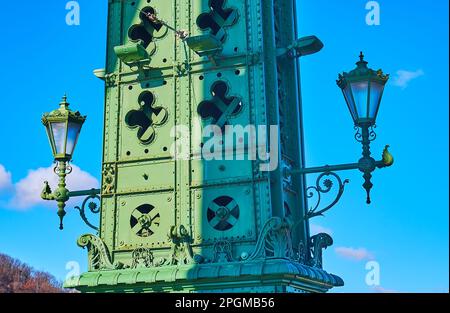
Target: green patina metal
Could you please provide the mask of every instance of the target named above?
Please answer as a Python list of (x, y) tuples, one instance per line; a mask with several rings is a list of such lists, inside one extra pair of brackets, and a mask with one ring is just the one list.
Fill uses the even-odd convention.
[[(297, 130), (300, 126), (297, 60), (289, 53), (279, 56), (279, 49), (286, 47), (286, 52), (300, 49), (301, 44), (297, 43), (293, 2), (285, 1), (225, 1), (189, 0), (173, 1), (169, 6), (166, 0), (155, 0), (150, 3), (146, 1), (109, 1), (107, 66), (100, 76), (106, 80), (104, 164), (99, 237), (90, 235), (82, 237), (78, 243), (89, 250), (90, 271), (66, 285), (85, 291), (324, 291), (342, 283), (341, 279), (322, 271), (319, 252), (326, 244), (313, 249), (306, 220), (292, 230), (294, 221), (301, 220), (306, 211), (303, 180), (299, 174), (284, 180), (282, 169), (272, 172), (260, 172), (258, 162), (250, 160), (238, 161), (173, 160), (169, 151), (176, 139), (169, 135), (173, 125), (188, 125), (191, 135), (189, 143), (191, 155), (204, 141), (201, 130), (215, 120), (210, 115), (215, 104), (215, 86), (224, 84), (228, 97), (238, 99), (239, 112), (235, 114), (221, 114), (215, 122), (222, 125), (282, 125), (283, 140), (279, 158), (285, 163), (303, 167), (302, 142)], [(179, 33), (190, 34), (182, 40)], [(144, 13), (155, 15), (149, 20)]]
[(143, 41), (139, 40), (138, 42), (132, 42), (125, 45), (115, 47), (114, 50), (116, 54), (121, 61), (125, 63), (134, 63), (148, 59), (149, 56), (146, 50), (143, 45)]
[[(358, 169), (369, 175), (377, 167), (391, 166), (393, 159), (386, 148), (381, 161), (374, 161), (370, 156), (369, 144), (373, 137), (370, 123), (360, 124), (363, 133), (356, 137), (363, 143), (363, 158), (357, 163), (305, 169), (301, 108), (299, 58), (319, 51), (324, 46), (316, 36), (297, 38), (295, 1), (226, 0), (154, 0), (150, 1), (109, 0), (106, 69), (95, 70), (94, 74), (105, 82), (104, 135), (102, 185), (100, 190), (68, 191), (65, 186), (69, 158), (60, 159), (56, 156), (60, 186), (53, 194), (47, 183), (41, 196), (45, 199), (57, 201), (62, 215), (65, 203), (70, 197), (87, 196), (82, 206), (77, 208), (87, 225), (99, 231), (97, 235), (88, 234), (80, 237), (78, 245), (88, 250), (89, 271), (66, 281), (65, 286), (85, 292), (325, 292), (334, 287), (343, 285), (342, 279), (323, 270), (322, 251), (334, 242), (328, 234), (309, 235), (309, 219), (330, 209), (341, 197), (346, 183), (334, 171)], [(241, 160), (207, 160), (195, 157), (207, 140), (202, 131), (212, 123), (222, 130), (228, 125), (278, 125), (278, 138), (271, 138), (266, 134), (265, 142), (279, 141), (278, 157), (280, 164), (274, 171), (261, 171), (261, 161), (248, 158)], [(181, 145), (190, 158), (172, 158), (172, 148), (180, 145), (181, 133), (173, 132), (175, 125), (186, 125), (190, 135)], [(91, 224), (84, 213), (89, 199), (101, 199), (101, 206), (87, 205), (92, 213), (100, 212), (100, 228)], [(333, 187), (332, 178), (338, 181), (337, 197), (328, 206), (320, 207), (320, 195), (330, 192)], [(308, 188), (305, 184), (305, 174), (320, 173), (316, 185)], [(314, 192), (319, 196), (318, 203), (308, 209), (307, 201)], [(247, 150), (241, 151), (237, 143), (226, 147), (234, 152), (248, 154)], [(342, 89), (353, 77), (345, 73), (341, 80)]]
[(42, 122), (46, 129), (52, 150), (53, 155), (55, 160), (60, 161), (70, 161), (72, 157), (72, 154), (76, 144), (80, 130), (86, 119), (86, 116), (82, 116), (78, 111), (75, 112), (69, 109), (69, 104), (67, 101), (67, 96), (64, 96), (60, 104), (59, 108), (49, 113), (44, 114), (42, 118)]
[(42, 122), (46, 129), (53, 155), (57, 164), (53, 170), (59, 177), (58, 187), (53, 194), (47, 181), (40, 197), (46, 200), (53, 200), (57, 201), (58, 207), (58, 215), (60, 219), (60, 229), (63, 229), (63, 219), (66, 214), (65, 210), (65, 203), (69, 198), (69, 191), (66, 187), (65, 179), (67, 174), (71, 172), (71, 167), (66, 164), (72, 159), (72, 155), (76, 145), (81, 128), (86, 119), (86, 116), (82, 116), (79, 112), (75, 112), (69, 109), (69, 104), (66, 96), (64, 96), (58, 109), (46, 114), (42, 118)]

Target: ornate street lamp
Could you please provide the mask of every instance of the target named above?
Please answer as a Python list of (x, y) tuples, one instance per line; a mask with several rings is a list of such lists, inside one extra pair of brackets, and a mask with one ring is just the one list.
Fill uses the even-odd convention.
[(384, 165), (392, 165), (393, 160), (392, 156), (387, 164), (379, 164), (371, 157), (370, 146), (370, 142), (376, 139), (376, 135), (373, 130), (381, 101), (385, 85), (389, 79), (389, 75), (385, 75), (381, 69), (376, 71), (367, 67), (368, 62), (365, 61), (362, 51), (359, 56), (360, 60), (356, 63), (357, 67), (348, 73), (339, 74), (338, 85), (342, 90), (346, 102), (349, 109), (355, 125), (355, 129), (358, 131), (355, 137), (357, 141), (361, 142), (363, 146), (363, 150), (362, 157), (359, 161), (359, 170), (365, 174), (363, 176), (365, 180), (363, 186), (367, 192), (367, 203), (371, 203), (370, 196), (370, 191), (373, 185), (370, 180), (372, 176), (371, 174), (377, 166)]
[(43, 114), (42, 121), (46, 128), (47, 134), (51, 147), (54, 159), (64, 164), (67, 162), (71, 161), (74, 150), (82, 127), (87, 117), (82, 115), (78, 112), (71, 111), (68, 107), (69, 105), (66, 94), (62, 99), (59, 108), (49, 113)]
[(63, 219), (66, 214), (64, 209), (69, 198), (75, 196), (87, 195), (93, 197), (93, 193), (97, 191), (93, 189), (88, 191), (70, 192), (66, 187), (66, 176), (72, 172), (72, 168), (69, 163), (72, 159), (73, 153), (76, 146), (81, 129), (87, 117), (82, 115), (77, 111), (73, 111), (69, 109), (69, 105), (66, 95), (62, 98), (59, 108), (49, 113), (45, 113), (42, 118), (42, 122), (45, 127), (56, 165), (54, 171), (59, 177), (58, 187), (53, 193), (47, 181), (40, 196), (45, 200), (56, 200), (58, 207), (58, 215), (60, 219), (60, 229), (63, 229)]
[[(362, 52), (360, 54), (360, 60), (356, 63), (357, 67), (348, 73), (339, 74), (337, 84), (341, 88), (346, 102), (354, 122), (356, 133), (355, 137), (357, 141), (361, 143), (363, 147), (362, 156), (357, 163), (341, 164), (338, 165), (295, 169), (285, 169), (284, 175), (320, 173), (316, 181), (316, 185), (307, 189), (307, 197), (311, 198), (315, 192), (318, 197), (318, 202), (306, 214), (307, 219), (320, 215), (332, 208), (338, 201), (342, 195), (346, 184), (348, 180), (342, 181), (338, 175), (334, 172), (339, 171), (357, 169), (363, 173), (364, 182), (363, 185), (367, 195), (366, 200), (367, 204), (371, 204), (370, 192), (373, 185), (371, 181), (373, 171), (377, 168), (381, 168), (391, 166), (394, 160), (388, 150), (389, 146), (386, 145), (382, 155), (382, 159), (378, 161), (371, 157), (370, 146), (371, 141), (376, 140), (376, 135), (373, 129), (374, 127), (385, 85), (389, 79), (389, 75), (385, 75), (381, 69), (376, 71), (368, 67)], [(333, 185), (331, 180), (325, 177), (331, 177), (337, 180), (339, 189), (336, 197), (334, 201), (323, 209), (319, 209), (321, 194), (327, 193), (331, 190)]]
[(339, 78), (337, 81), (338, 86), (341, 88), (355, 125), (362, 128), (375, 125), (377, 115), (385, 85), (389, 78), (389, 75), (385, 75), (381, 69), (376, 71), (367, 67), (368, 62), (364, 61), (364, 56), (362, 52), (360, 54), (360, 61), (356, 62), (357, 68), (347, 73), (339, 74)]

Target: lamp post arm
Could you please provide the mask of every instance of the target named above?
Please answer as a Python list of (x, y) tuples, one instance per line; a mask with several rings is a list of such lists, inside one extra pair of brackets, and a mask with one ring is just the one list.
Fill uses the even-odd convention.
[(69, 192), (69, 196), (70, 198), (74, 197), (91, 196), (97, 195), (101, 193), (101, 190), (99, 189), (89, 189), (89, 190), (71, 191)]
[[(316, 167), (298, 168), (291, 169), (287, 168), (284, 169), (284, 174), (287, 176), (294, 174), (303, 174), (326, 173), (340, 171), (357, 169), (363, 172), (367, 171), (367, 168), (362, 165), (360, 161), (359, 163), (352, 163), (332, 165), (328, 165)], [(375, 167), (380, 169), (386, 167), (393, 165), (394, 161), (393, 157), (388, 150), (389, 146), (390, 145), (386, 145), (383, 151), (382, 159), (374, 162)]]
[(360, 168), (358, 163), (347, 163), (349, 164), (329, 165), (321, 166), (319, 167), (301, 168), (289, 170), (288, 174), (310, 174), (317, 173), (334, 172), (336, 171), (351, 170)]

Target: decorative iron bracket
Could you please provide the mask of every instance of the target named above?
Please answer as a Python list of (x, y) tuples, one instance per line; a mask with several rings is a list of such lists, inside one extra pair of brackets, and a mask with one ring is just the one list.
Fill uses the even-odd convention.
[[(288, 178), (292, 175), (297, 174), (303, 175), (308, 174), (321, 173), (316, 180), (315, 186), (311, 186), (306, 189), (307, 193), (307, 198), (312, 198), (315, 193), (318, 197), (318, 201), (306, 214), (305, 219), (309, 219), (313, 217), (321, 215), (332, 208), (340, 199), (344, 191), (345, 185), (350, 181), (346, 179), (344, 181), (334, 172), (338, 171), (351, 170), (357, 169), (362, 172), (365, 180), (363, 186), (367, 192), (367, 203), (370, 204), (370, 190), (373, 186), (369, 179), (372, 177), (371, 173), (377, 168), (382, 168), (391, 166), (394, 162), (394, 160), (388, 149), (390, 145), (386, 145), (383, 152), (381, 160), (377, 161), (370, 157), (370, 154), (364, 153), (362, 158), (357, 163), (339, 164), (339, 165), (305, 168), (296, 169), (284, 168), (283, 173), (284, 177)], [(329, 176), (336, 179), (338, 183), (338, 192), (336, 198), (329, 205), (322, 209), (319, 209), (322, 194), (328, 193), (332, 190), (333, 184), (332, 180), (328, 179)], [(366, 152), (368, 148), (364, 147)]]
[[(315, 186), (311, 186), (306, 189), (307, 197), (309, 199), (317, 195), (317, 201), (314, 207), (311, 207), (307, 212), (305, 218), (310, 219), (317, 216), (323, 216), (323, 212), (324, 213), (332, 208), (340, 199), (344, 191), (345, 185), (350, 181), (347, 179), (343, 180), (336, 173), (332, 172), (324, 172), (317, 177)], [(334, 200), (330, 204), (323, 208), (319, 210), (320, 203), (322, 199), (321, 195), (329, 193), (333, 188), (333, 182), (330, 178), (324, 178), (330, 176), (334, 177), (338, 183), (338, 192)]]
[(99, 228), (93, 225), (88, 219), (86, 215), (86, 203), (90, 212), (94, 214), (98, 214), (101, 210), (101, 206), (92, 201), (88, 202), (90, 200), (96, 200), (100, 202), (100, 189), (93, 189), (89, 190), (85, 190), (73, 192), (69, 192), (69, 197), (74, 197), (87, 196), (82, 203), (81, 207), (76, 205), (75, 209), (78, 210), (82, 219), (87, 226), (97, 231), (98, 233)]

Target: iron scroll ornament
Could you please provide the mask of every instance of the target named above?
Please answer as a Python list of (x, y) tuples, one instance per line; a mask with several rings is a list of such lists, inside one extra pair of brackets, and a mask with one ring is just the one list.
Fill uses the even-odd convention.
[[(377, 136), (377, 135), (374, 129), (376, 128), (376, 125), (374, 125), (370, 127), (368, 133), (369, 136), (367, 140), (370, 142), (376, 140)], [(355, 136), (354, 135), (356, 141), (360, 143), (363, 143), (364, 137), (363, 139), (363, 135), (361, 132), (360, 127), (356, 126), (354, 126), (354, 130), (356, 131)]]
[(75, 209), (79, 211), (81, 219), (82, 219), (87, 226), (97, 231), (98, 233), (99, 228), (93, 225), (89, 220), (86, 215), (86, 204), (87, 204), (89, 211), (94, 214), (98, 214), (100, 212), (101, 208), (101, 207), (94, 202), (93, 201), (87, 202), (90, 200), (96, 200), (100, 202), (101, 200), (99, 195), (94, 193), (92, 194), (87, 196), (82, 203), (81, 207), (76, 205)]
[[(310, 208), (306, 214), (305, 219), (310, 219), (317, 216), (323, 216), (324, 213), (329, 210), (339, 201), (343, 194), (346, 184), (349, 183), (349, 179), (342, 180), (339, 175), (333, 172), (324, 172), (317, 177), (315, 185), (311, 186), (306, 189), (307, 197), (309, 199), (313, 198), (315, 194), (317, 196), (317, 200), (314, 206)], [(330, 176), (336, 180), (338, 184), (338, 191), (336, 196), (334, 200), (329, 204), (323, 208), (319, 209), (323, 194), (326, 194), (333, 190), (334, 185), (332, 180), (325, 177), (330, 177)]]

